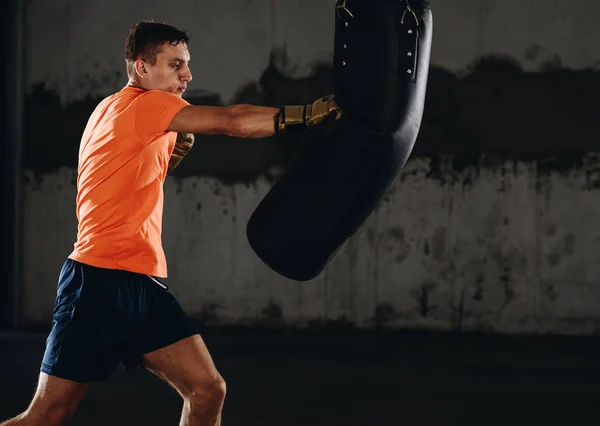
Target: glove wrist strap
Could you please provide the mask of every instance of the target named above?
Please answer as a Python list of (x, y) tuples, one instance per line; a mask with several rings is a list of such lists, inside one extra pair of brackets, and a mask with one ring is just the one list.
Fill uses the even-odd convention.
[(303, 105), (301, 106), (285, 106), (281, 108), (277, 118), (276, 129), (276, 134), (279, 136), (283, 136), (287, 134), (298, 134), (304, 132), (306, 129), (306, 118), (310, 115), (311, 105)]

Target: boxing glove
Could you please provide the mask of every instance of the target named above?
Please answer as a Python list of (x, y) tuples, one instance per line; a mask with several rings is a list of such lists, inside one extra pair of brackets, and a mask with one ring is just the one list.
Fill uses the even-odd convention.
[(192, 148), (195, 140), (195, 137), (193, 133), (178, 133), (174, 149), (170, 157), (168, 165), (168, 173), (171, 173), (180, 163), (183, 159), (189, 152)]
[(323, 97), (308, 105), (292, 106), (285, 106), (281, 108), (276, 118), (275, 128), (277, 136), (283, 136), (289, 134), (299, 134), (311, 130), (315, 130), (328, 121), (340, 119), (343, 115), (341, 108), (337, 104), (334, 95), (329, 95)]

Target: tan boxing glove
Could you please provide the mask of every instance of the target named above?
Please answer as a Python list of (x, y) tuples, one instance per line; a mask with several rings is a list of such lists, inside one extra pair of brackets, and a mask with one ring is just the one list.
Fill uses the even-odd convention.
[(195, 137), (193, 133), (178, 133), (174, 149), (169, 160), (168, 169), (168, 173), (171, 173), (179, 164), (187, 154), (192, 148), (194, 143)]
[(289, 134), (299, 134), (309, 130), (314, 130), (328, 121), (333, 120), (338, 120), (343, 116), (343, 112), (337, 104), (334, 96), (331, 95), (320, 98), (311, 105), (289, 106), (282, 107), (276, 119), (275, 130), (277, 136), (283, 136)]

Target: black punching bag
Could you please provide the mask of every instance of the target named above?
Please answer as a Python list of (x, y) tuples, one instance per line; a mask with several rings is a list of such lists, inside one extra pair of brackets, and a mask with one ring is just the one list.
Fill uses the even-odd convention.
[(318, 276), (344, 244), (358, 229), (374, 210), (384, 194), (402, 170), (414, 146), (422, 121), (430, 60), (432, 33), (432, 15), (428, 1), (421, 0), (339, 0), (335, 7), (335, 30), (333, 76), (336, 99), (346, 114), (344, 118), (318, 131), (301, 158), (273, 187), (257, 207), (247, 224), (247, 236), (251, 247), (265, 264), (283, 276), (298, 281), (306, 281)]

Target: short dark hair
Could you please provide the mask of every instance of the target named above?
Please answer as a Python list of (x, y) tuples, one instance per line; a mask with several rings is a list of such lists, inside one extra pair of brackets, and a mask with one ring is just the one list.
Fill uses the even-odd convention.
[(145, 61), (153, 65), (156, 64), (157, 55), (161, 52), (161, 46), (167, 43), (175, 46), (181, 43), (188, 45), (190, 37), (186, 32), (164, 23), (156, 23), (150, 20), (146, 20), (137, 23), (132, 27), (126, 41), (125, 52), (125, 58), (128, 76), (135, 76), (135, 61), (140, 58)]

